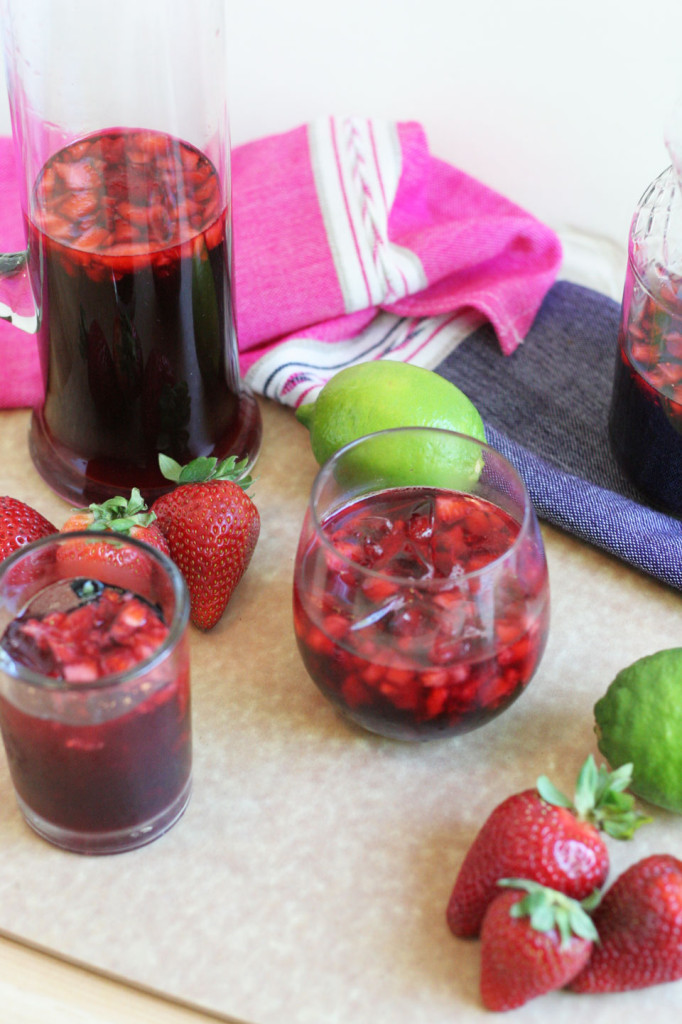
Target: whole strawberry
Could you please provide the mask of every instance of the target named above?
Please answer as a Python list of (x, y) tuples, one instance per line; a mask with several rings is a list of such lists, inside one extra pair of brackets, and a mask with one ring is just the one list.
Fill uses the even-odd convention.
[(564, 987), (583, 969), (591, 954), (597, 933), (586, 909), (592, 907), (599, 897), (598, 891), (582, 904), (560, 893), (527, 880), (505, 879), (500, 884), (514, 887), (493, 898), (486, 912), (481, 931), (481, 967), (480, 990), (483, 1003), (488, 1010), (501, 1011), (513, 1009), (542, 994)]
[[(92, 504), (86, 508), (75, 510), (64, 523), (60, 532), (69, 533), (77, 531), (104, 532), (132, 538), (145, 543), (169, 556), (169, 546), (157, 524), (155, 514), (148, 510), (138, 489), (134, 487), (129, 498), (115, 496), (100, 504)], [(151, 570), (150, 561), (138, 551), (102, 542), (94, 538), (74, 538), (73, 543), (62, 544), (57, 555), (58, 561), (64, 564), (78, 563), (79, 574), (97, 576), (104, 561), (109, 567), (116, 566), (125, 571), (121, 584), (126, 585), (126, 579), (134, 574), (146, 578)]]
[(237, 585), (249, 565), (260, 531), (260, 518), (257, 508), (245, 491), (251, 482), (250, 478), (240, 478), (246, 464), (231, 457), (220, 463), (215, 458), (201, 457), (183, 467), (168, 457), (160, 455), (159, 462), (163, 475), (179, 484), (173, 490), (157, 499), (151, 507), (157, 516), (159, 526), (167, 539), (172, 557), (183, 573), (189, 590), (191, 607), (190, 620), (200, 629), (209, 630), (219, 621)]
[(38, 512), (34, 509), (20, 500), (7, 496), (0, 496), (0, 561), (19, 548), (37, 539), (57, 533), (57, 528)]
[(537, 788), (512, 795), (494, 809), (476, 837), (463, 862), (455, 882), (446, 913), (449, 928), (459, 937), (478, 936), (487, 906), (496, 895), (498, 879), (511, 876), (531, 879), (580, 901), (604, 884), (609, 868), (608, 851), (600, 830), (617, 839), (630, 838), (638, 826), (649, 820), (635, 811), (633, 798), (624, 791), (631, 780), (632, 765), (625, 765), (611, 773), (602, 765), (598, 770), (591, 755), (583, 765), (578, 776), (574, 801), (561, 794), (544, 775), (537, 779)]
[(605, 895), (593, 918), (600, 939), (586, 966), (569, 985), (573, 991), (584, 993), (614, 992), (642, 988), (682, 978), (682, 861), (670, 855), (651, 855), (636, 863), (620, 875)]

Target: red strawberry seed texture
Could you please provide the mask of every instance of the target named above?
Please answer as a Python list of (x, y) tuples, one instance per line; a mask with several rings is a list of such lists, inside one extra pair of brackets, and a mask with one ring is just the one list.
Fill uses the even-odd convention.
[(479, 934), (486, 908), (497, 893), (497, 882), (505, 876), (532, 880), (577, 900), (582, 900), (604, 884), (609, 870), (608, 850), (600, 832), (605, 830), (612, 838), (629, 839), (638, 827), (650, 820), (634, 808), (634, 798), (625, 791), (631, 780), (633, 765), (627, 764), (611, 772), (603, 765), (598, 769), (592, 756), (586, 759), (578, 775), (573, 802), (557, 790), (546, 776), (540, 776), (536, 787), (510, 796), (493, 810), (476, 837), (459, 870), (446, 911), (448, 924), (454, 935), (470, 938)]
[[(76, 566), (81, 573), (98, 578), (103, 566), (107, 568), (107, 580), (123, 587), (133, 587), (135, 578), (147, 579), (152, 571), (152, 563), (145, 553), (135, 549), (131, 545), (124, 547), (111, 542), (111, 538), (128, 537), (154, 548), (168, 556), (170, 552), (168, 544), (156, 522), (156, 516), (149, 511), (138, 489), (134, 487), (129, 498), (115, 496), (100, 504), (92, 504), (86, 508), (74, 510), (61, 528), (60, 533), (93, 532), (93, 538), (80, 537), (61, 545), (57, 553), (57, 561), (71, 572)], [(110, 540), (100, 539), (96, 534), (107, 534)]]
[(171, 556), (184, 575), (190, 595), (190, 617), (195, 626), (204, 630), (212, 628), (222, 616), (234, 590), (248, 567), (259, 536), (260, 518), (256, 507), (239, 482), (227, 479), (210, 479), (206, 481), (181, 483), (172, 491), (156, 500), (151, 509), (156, 513), (158, 524), (169, 544)]
[(14, 551), (37, 539), (57, 533), (57, 529), (47, 519), (34, 509), (18, 499), (8, 496), (0, 496), (0, 562)]
[(497, 884), (502, 877), (518, 877), (530, 879), (557, 890), (577, 900), (583, 899), (605, 882), (609, 866), (608, 850), (595, 826), (578, 820), (569, 810), (546, 803), (535, 790), (530, 789), (509, 797), (494, 809), (478, 834), (461, 867), (447, 907), (447, 921), (453, 933), (461, 937), (472, 937), (479, 934), (487, 907), (499, 891)]
[(593, 917), (600, 941), (595, 946), (587, 965), (571, 983), (570, 987), (574, 992), (597, 993), (627, 991), (682, 979), (682, 861), (670, 855), (659, 854), (647, 857), (634, 864), (619, 876), (604, 896)]
[(519, 1007), (531, 999), (565, 986), (585, 967), (593, 947), (592, 939), (573, 934), (565, 938), (557, 926), (540, 929), (534, 926), (530, 916), (512, 916), (527, 898), (525, 892), (516, 890), (502, 891), (497, 895), (486, 910), (481, 933), (481, 967), (480, 988), (482, 1001), (486, 1008), (495, 1011), (505, 1011)]

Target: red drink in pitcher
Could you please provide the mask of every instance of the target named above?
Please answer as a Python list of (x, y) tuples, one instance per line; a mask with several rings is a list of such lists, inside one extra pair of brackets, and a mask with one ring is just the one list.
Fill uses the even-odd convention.
[(254, 457), (260, 444), (261, 421), (255, 397), (241, 386), (229, 339), (233, 334), (226, 204), (215, 168), (197, 148), (163, 133), (145, 130), (109, 130), (78, 140), (52, 156), (39, 175), (31, 199), (28, 229), (30, 264), (34, 288), (42, 301), (38, 340), (45, 387), (45, 403), (34, 415), (31, 437), (32, 456), (41, 474), (58, 493), (77, 504), (103, 500), (137, 485), (149, 501), (170, 487), (158, 470), (158, 453), (163, 452), (183, 463), (199, 455)]
[(626, 279), (609, 421), (609, 433), (612, 449), (621, 467), (649, 504), (678, 515), (682, 514), (682, 280), (663, 280), (656, 289), (643, 283), (631, 269)]
[(549, 624), (548, 576), (542, 547), (524, 538), (520, 525), (508, 512), (480, 496), (431, 488), (401, 488), (385, 490), (354, 501), (322, 520), (299, 550), (294, 587), (294, 627), (305, 667), (320, 690), (349, 717), (368, 730), (399, 739), (425, 739), (465, 732), (495, 717), (519, 696), (533, 675), (544, 650)]
[(682, 200), (676, 172), (671, 165), (649, 185), (639, 202), (631, 223), (609, 423), (611, 449), (620, 467), (638, 491), (640, 501), (679, 517), (682, 513), (682, 251), (679, 244), (682, 233)]

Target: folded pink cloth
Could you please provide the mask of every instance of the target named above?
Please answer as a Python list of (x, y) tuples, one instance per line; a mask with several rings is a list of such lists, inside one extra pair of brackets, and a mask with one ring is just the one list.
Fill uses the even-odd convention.
[[(433, 367), (484, 318), (492, 323), (503, 351), (510, 354), (524, 337), (558, 271), (562, 253), (556, 235), (528, 213), (460, 171), (430, 155), (423, 128), (414, 123), (396, 123), (355, 118), (325, 118), (308, 125), (235, 148), (233, 155), (233, 205), (236, 309), (242, 374), (256, 391), (293, 406), (310, 399), (334, 372), (348, 363), (379, 357), (407, 360)], [(8, 370), (0, 381), (0, 406), (29, 405), (39, 397), (37, 358), (32, 338), (3, 323), (0, 327), (0, 359)], [(9, 140), (0, 138), (0, 250), (22, 249), (24, 244)]]

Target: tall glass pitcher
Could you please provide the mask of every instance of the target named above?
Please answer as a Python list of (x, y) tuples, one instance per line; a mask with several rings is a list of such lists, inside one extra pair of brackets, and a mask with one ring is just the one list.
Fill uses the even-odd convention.
[(37, 336), (44, 386), (43, 404), (33, 412), (28, 445), (35, 465), (48, 484), (71, 503), (98, 501), (138, 486), (149, 501), (170, 487), (158, 470), (159, 451), (183, 463), (199, 455), (236, 456), (254, 462), (261, 442), (261, 417), (255, 397), (240, 380), (232, 294), (230, 160), (226, 89), (224, 0), (0, 0), (11, 115), (27, 240), (27, 252), (0, 256), (0, 315)]

